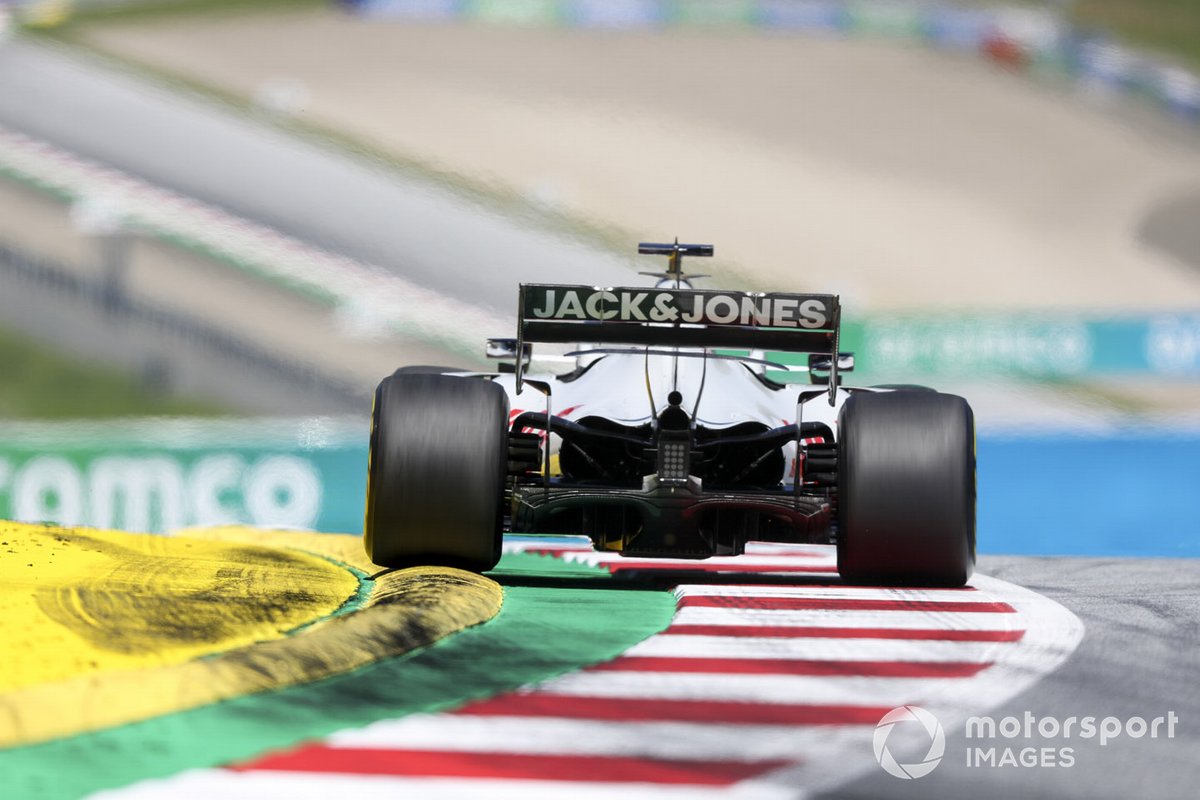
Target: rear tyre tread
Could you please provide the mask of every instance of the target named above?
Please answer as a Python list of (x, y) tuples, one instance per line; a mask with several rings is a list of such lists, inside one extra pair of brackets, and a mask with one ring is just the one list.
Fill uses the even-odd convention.
[(961, 586), (970, 578), (975, 564), (976, 504), (973, 412), (964, 399), (953, 395), (920, 391), (853, 394), (842, 407), (839, 420), (838, 495), (838, 567), (843, 579), (855, 583)]
[(389, 567), (422, 565), (453, 566), (481, 572), (493, 568), (500, 558), (503, 517), (503, 501), (508, 469), (508, 400), (502, 388), (481, 378), (448, 376), (429, 372), (398, 372), (379, 383), (373, 409), (363, 541), (369, 558), (378, 565)]

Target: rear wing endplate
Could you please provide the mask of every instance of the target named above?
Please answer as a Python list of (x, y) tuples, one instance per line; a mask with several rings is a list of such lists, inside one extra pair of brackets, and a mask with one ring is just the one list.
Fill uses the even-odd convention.
[[(519, 300), (518, 353), (525, 343), (592, 343), (689, 347), (746, 347), (787, 352), (836, 354), (838, 345), (841, 305), (837, 295), (743, 292), (673, 288), (605, 288), (577, 285), (521, 284)], [(517, 392), (521, 389), (523, 367), (519, 359), (516, 370)], [(837, 386), (835, 357), (831, 385)]]

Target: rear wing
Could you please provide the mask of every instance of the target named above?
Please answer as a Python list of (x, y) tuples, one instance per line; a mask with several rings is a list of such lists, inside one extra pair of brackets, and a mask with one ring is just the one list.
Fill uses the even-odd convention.
[[(744, 292), (674, 288), (606, 288), (575, 285), (521, 284), (519, 297), (518, 354), (526, 343), (594, 343), (688, 347), (745, 347), (803, 353), (837, 354), (841, 311), (837, 295)], [(518, 392), (521, 385), (523, 368), (518, 358), (516, 376)], [(836, 357), (831, 378), (836, 386)]]

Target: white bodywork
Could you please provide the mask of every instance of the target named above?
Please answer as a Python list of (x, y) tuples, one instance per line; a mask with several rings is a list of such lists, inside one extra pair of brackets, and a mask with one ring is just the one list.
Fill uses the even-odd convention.
[[(773, 429), (796, 422), (799, 392), (822, 388), (808, 384), (789, 384), (776, 390), (759, 381), (751, 371), (762, 366), (734, 360), (698, 357), (702, 351), (691, 351), (696, 356), (681, 356), (630, 354), (589, 355), (582, 358), (595, 362), (584, 374), (568, 382), (553, 374), (529, 372), (524, 379), (549, 382), (551, 389), (551, 413), (572, 420), (595, 415), (628, 426), (644, 425), (666, 408), (668, 393), (677, 389), (683, 397), (682, 408), (703, 427), (718, 429), (749, 421), (759, 422)], [(547, 397), (527, 382), (519, 395), (515, 390), (515, 375), (502, 373), (494, 380), (508, 392), (512, 417), (524, 411), (544, 412)], [(826, 391), (806, 402), (803, 409), (803, 422), (824, 422), (837, 437), (837, 415), (848, 394), (839, 389), (832, 407)], [(794, 475), (795, 443), (784, 446), (785, 476)], [(552, 436), (551, 451), (557, 452), (558, 436)]]

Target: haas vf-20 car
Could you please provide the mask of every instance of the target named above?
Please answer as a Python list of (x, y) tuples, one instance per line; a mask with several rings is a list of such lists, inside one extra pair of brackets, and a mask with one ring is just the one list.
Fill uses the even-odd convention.
[[(520, 286), (517, 338), (489, 341), (490, 354), (512, 359), (493, 374), (428, 367), (403, 367), (379, 383), (373, 405), (364, 540), (371, 560), (386, 567), (436, 563), (483, 571), (497, 565), (504, 531), (586, 535), (598, 549), (641, 558), (739, 556), (748, 541), (836, 544), (839, 572), (845, 581), (958, 586), (969, 580), (975, 562), (975, 467), (973, 414), (965, 399), (916, 386), (852, 388), (841, 381), (854, 358), (839, 351), (840, 303), (834, 295), (696, 290), (681, 269), (682, 257), (712, 255), (711, 245), (643, 244), (639, 252), (669, 256), (669, 266), (654, 286), (618, 288), (544, 284)], [(779, 383), (766, 372), (773, 352), (806, 354), (810, 384)], [(566, 373), (533, 370), (532, 345), (568, 345)]]

